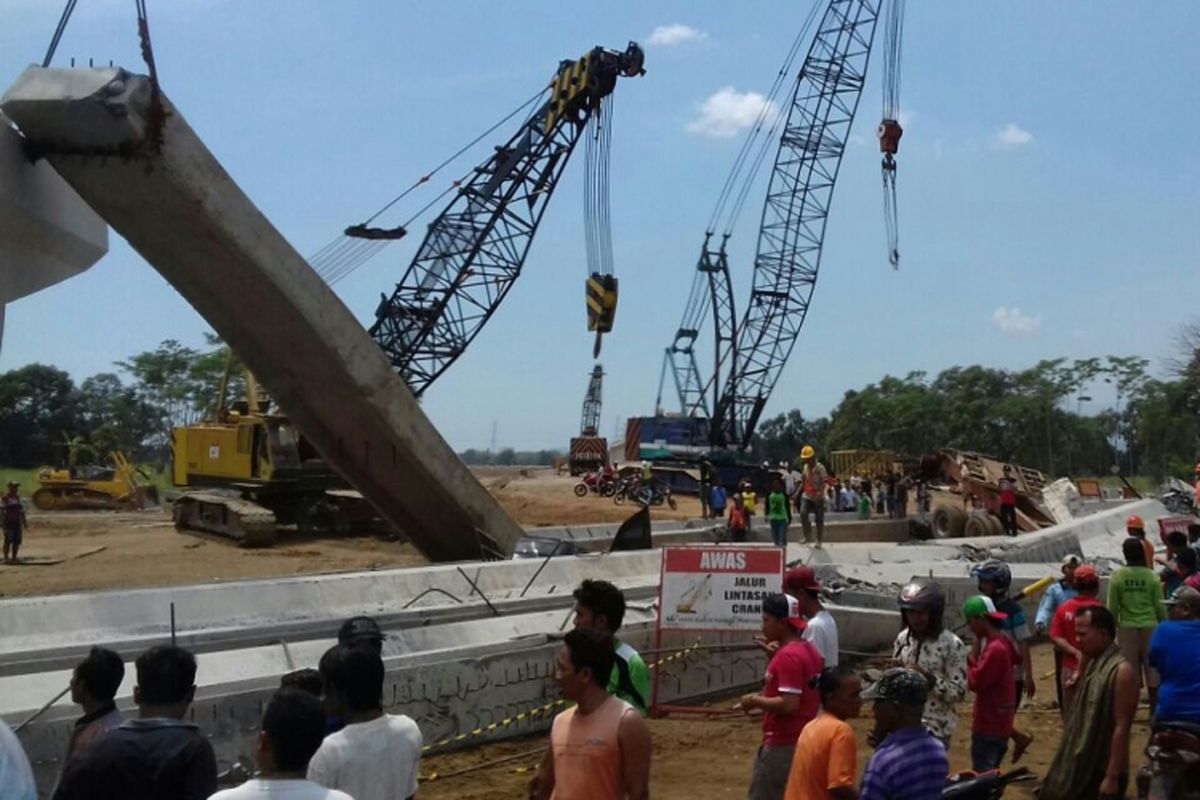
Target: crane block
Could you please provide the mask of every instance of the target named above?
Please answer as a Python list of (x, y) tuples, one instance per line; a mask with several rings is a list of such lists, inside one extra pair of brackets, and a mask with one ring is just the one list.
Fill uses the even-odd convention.
[(613, 326), (618, 299), (618, 281), (615, 276), (593, 273), (586, 281), (586, 296), (588, 319), (587, 330), (601, 333), (611, 332)]
[(877, 129), (877, 133), (880, 143), (880, 151), (886, 154), (893, 155), (897, 154), (900, 140), (903, 134), (903, 130), (900, 124), (897, 120), (889, 119), (882, 120)]

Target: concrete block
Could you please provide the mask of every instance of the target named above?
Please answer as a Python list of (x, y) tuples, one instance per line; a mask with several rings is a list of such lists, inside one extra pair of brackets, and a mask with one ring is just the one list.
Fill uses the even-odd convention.
[(165, 97), (161, 149), (149, 141), (153, 116), (146, 77), (108, 70), (28, 69), (8, 93), (2, 107), (60, 175), (203, 315), (248, 365), (329, 462), (424, 553), (436, 562), (482, 557), (477, 531), (484, 531), (508, 553), (523, 532), (466, 468), (424, 415), (418, 403), (350, 311), (249, 200)]

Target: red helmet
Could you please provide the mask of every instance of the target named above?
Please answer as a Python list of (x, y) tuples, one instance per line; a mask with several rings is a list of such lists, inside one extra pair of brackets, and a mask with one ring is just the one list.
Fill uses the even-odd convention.
[(1138, 515), (1131, 515), (1127, 520), (1126, 527), (1129, 529), (1144, 530), (1144, 523), (1142, 518)]

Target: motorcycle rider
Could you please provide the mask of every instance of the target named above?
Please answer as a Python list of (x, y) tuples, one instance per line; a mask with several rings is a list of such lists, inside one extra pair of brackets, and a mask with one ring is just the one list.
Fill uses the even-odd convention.
[(959, 637), (944, 627), (945, 592), (937, 582), (917, 580), (903, 587), (898, 598), (903, 628), (896, 637), (893, 648), (893, 659), (900, 664), (921, 673), (930, 684), (923, 720), (927, 729), (947, 747), (958, 723), (955, 704), (965, 698), (967, 690), (967, 647)]

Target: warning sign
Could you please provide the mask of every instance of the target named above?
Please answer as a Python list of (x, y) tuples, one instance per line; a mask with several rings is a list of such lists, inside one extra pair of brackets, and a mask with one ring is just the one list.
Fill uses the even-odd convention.
[(775, 547), (735, 546), (683, 546), (664, 548), (660, 589), (660, 630), (758, 630), (761, 626), (761, 602), (764, 595), (781, 591), (784, 562), (783, 550)]

